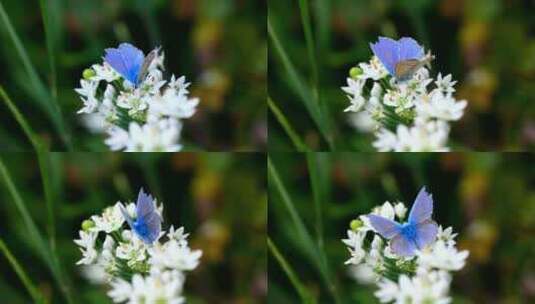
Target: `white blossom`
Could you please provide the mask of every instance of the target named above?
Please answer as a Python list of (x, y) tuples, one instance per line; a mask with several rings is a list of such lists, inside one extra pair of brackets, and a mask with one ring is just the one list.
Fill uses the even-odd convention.
[(192, 270), (197, 267), (200, 258), (203, 253), (199, 250), (192, 250), (187, 246), (182, 245), (174, 239), (172, 239), (160, 246), (156, 246), (148, 249), (150, 254), (149, 264), (158, 269), (172, 269), (184, 271)]
[(451, 278), (447, 273), (434, 271), (432, 272), (419, 272), (412, 278), (403, 273), (399, 278), (397, 283), (387, 279), (382, 280), (378, 284), (379, 289), (375, 293), (376, 297), (383, 303), (412, 304), (424, 304), (428, 303), (445, 304), (450, 303), (451, 299), (448, 295)]
[(458, 251), (456, 247), (452, 244), (448, 244), (442, 240), (437, 240), (431, 248), (422, 250), (418, 255), (419, 264), (423, 267), (428, 268), (434, 268), (451, 271), (456, 271), (461, 269), (465, 266), (465, 261), (469, 254), (467, 250)]
[(375, 137), (372, 146), (380, 152), (397, 152), (450, 151), (447, 145), (450, 128), (449, 122), (461, 120), (467, 106), (467, 101), (454, 99), (456, 81), (452, 81), (452, 75), (443, 76), (439, 73), (436, 79), (430, 77), (430, 71), (423, 66), (409, 79), (405, 81), (399, 81), (394, 77), (389, 77), (388, 72), (374, 55), (369, 62), (358, 64), (359, 72), (347, 79), (347, 86), (341, 87), (351, 103), (344, 111), (350, 113), (349, 123), (358, 130), (365, 133), (372, 133)]
[[(349, 259), (344, 263), (348, 265), (348, 273), (358, 282), (364, 284), (376, 284), (377, 288), (374, 294), (381, 303), (392, 303), (409, 304), (418, 303), (422, 304), (433, 303), (446, 304), (451, 302), (449, 291), (452, 279), (452, 272), (460, 270), (465, 266), (469, 251), (458, 251), (455, 240), (456, 235), (451, 227), (445, 228), (439, 226), (435, 240), (422, 249), (416, 251), (414, 256), (406, 257), (401, 257), (393, 252), (390, 245), (391, 239), (386, 239), (380, 234), (375, 232), (366, 214), (360, 216), (350, 224), (352, 230), (347, 231), (347, 238), (341, 241), (346, 245), (350, 255)], [(407, 209), (404, 204), (400, 202), (393, 204), (388, 201), (372, 209), (370, 213), (401, 223), (405, 222)], [(369, 239), (372, 243), (366, 243)]]
[(171, 119), (165, 119), (142, 125), (134, 122), (130, 123), (128, 131), (116, 127), (109, 130), (106, 142), (112, 150), (124, 150), (127, 152), (145, 152), (158, 151), (162, 152), (169, 151), (180, 151), (182, 147), (177, 142), (181, 132), (182, 126), (179, 121)]
[(119, 205), (121, 203), (117, 203), (111, 207), (107, 207), (104, 211), (100, 216), (96, 215), (92, 216), (91, 218), (96, 225), (90, 230), (95, 231), (104, 231), (105, 233), (109, 233), (114, 231), (120, 229), (125, 220), (120, 210)]
[[(183, 120), (190, 118), (195, 114), (200, 99), (189, 97), (189, 84), (184, 76), (176, 78), (173, 74), (169, 80), (163, 79), (163, 67), (164, 56), (163, 52), (158, 52), (149, 66), (146, 77), (139, 84), (135, 85), (126, 80), (107, 63), (92, 65), (87, 76), (84, 71), (84, 77), (81, 81), (81, 88), (75, 89), (83, 103), (83, 107), (77, 112), (82, 115), (82, 121), (93, 133), (105, 133), (108, 137), (103, 141), (112, 151), (167, 152), (179, 151), (183, 146), (179, 144)], [(106, 85), (103, 93), (99, 93), (97, 89), (102, 82)]]
[(346, 261), (345, 264), (352, 264), (356, 265), (360, 264), (363, 258), (365, 257), (366, 253), (362, 246), (365, 235), (365, 232), (356, 233), (356, 232), (349, 230), (347, 232), (348, 238), (341, 240), (348, 246), (351, 256), (351, 258)]
[(98, 101), (96, 97), (96, 91), (98, 86), (98, 82), (85, 80), (83, 78), (80, 82), (81, 88), (74, 89), (81, 97), (83, 103), (83, 107), (76, 113), (80, 114), (85, 113), (89, 114), (95, 112), (98, 106)]
[(418, 120), (413, 127), (408, 127), (405, 125), (398, 125), (396, 134), (386, 129), (381, 129), (377, 134), (377, 139), (373, 142), (373, 146), (382, 152), (394, 151), (397, 152), (417, 152), (426, 151), (430, 152), (435, 151), (449, 151), (449, 149), (446, 145), (450, 130), (449, 126), (446, 122), (438, 120), (436, 121), (422, 121)]
[(403, 203), (399, 202), (394, 206), (395, 213), (398, 219), (402, 219), (405, 217), (407, 210), (406, 206)]
[(104, 62), (101, 66), (100, 64), (95, 64), (91, 66), (92, 70), (94, 71), (96, 75), (91, 78), (91, 80), (96, 82), (103, 81), (110, 83), (120, 78), (121, 77), (108, 63)]
[(362, 90), (365, 84), (365, 79), (358, 79), (356, 80), (351, 78), (347, 78), (347, 86), (342, 88), (343, 91), (347, 93), (350, 101), (350, 106), (344, 110), (347, 112), (349, 111), (354, 112), (359, 112), (364, 105), (366, 100), (362, 95)]
[(457, 235), (457, 233), (453, 233), (453, 228), (451, 227), (449, 227), (445, 229), (444, 230), (442, 226), (439, 226), (437, 234), (437, 240), (441, 240), (445, 242), (448, 245), (455, 245), (456, 243), (455, 238)]
[[(76, 264), (82, 264), (81, 271), (84, 277), (96, 284), (108, 283), (110, 287), (108, 294), (114, 303), (184, 303), (183, 288), (187, 271), (192, 271), (199, 265), (202, 254), (202, 250), (194, 250), (189, 247), (188, 236), (183, 227), (176, 228), (172, 225), (168, 231), (160, 231), (159, 237), (151, 244), (145, 244), (137, 234), (135, 229), (126, 224), (121, 211), (122, 203), (118, 201), (115, 205), (105, 208), (102, 214), (92, 216), (82, 224), (82, 229), (79, 233), (80, 238), (73, 241), (82, 251), (82, 259)], [(124, 207), (126, 214), (137, 221), (137, 206), (133, 203), (125, 203)], [(163, 204), (158, 205), (156, 199), (152, 199), (157, 213), (161, 215), (163, 211)]]
[[(126, 242), (121, 242), (117, 247), (115, 252), (115, 256), (122, 259), (127, 260), (128, 266), (134, 268), (136, 264), (145, 261), (147, 257), (146, 252), (146, 247), (144, 243), (140, 239), (136, 237), (129, 237)], [(123, 236), (128, 232), (131, 236), (131, 232), (127, 230), (123, 231)]]
[(362, 74), (359, 78), (366, 80), (367, 79), (379, 80), (385, 78), (388, 74), (388, 72), (381, 63), (379, 59), (375, 56), (373, 56), (369, 63), (360, 63), (359, 66), (362, 70)]
[(169, 272), (157, 273), (144, 277), (138, 274), (134, 275), (131, 282), (120, 279), (115, 280), (111, 284), (112, 289), (107, 293), (115, 303), (139, 303), (154, 304), (161, 303), (176, 304), (185, 303), (185, 298), (181, 295), (184, 282), (184, 277), (179, 271), (170, 271)]
[(95, 249), (95, 241), (99, 232), (93, 231), (80, 231), (79, 233), (80, 239), (73, 241), (80, 247), (81, 253), (82, 251), (83, 258), (77, 262), (77, 265), (81, 264), (88, 265), (94, 262), (98, 255), (97, 251)]

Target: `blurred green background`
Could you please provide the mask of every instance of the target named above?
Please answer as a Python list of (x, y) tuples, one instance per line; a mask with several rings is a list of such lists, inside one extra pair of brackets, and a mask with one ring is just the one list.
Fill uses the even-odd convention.
[[(185, 75), (192, 84), (191, 95), (199, 97), (201, 102), (194, 117), (186, 121), (182, 140), (188, 150), (261, 150), (266, 146), (267, 136), (266, 109), (265, 103), (267, 63), (266, 26), (267, 5), (265, 0), (240, 1), (236, 0), (35, 0), (27, 1), (0, 0), (0, 85), (36, 132), (55, 151), (63, 151), (69, 148), (75, 151), (106, 151), (102, 136), (91, 134), (82, 124), (76, 112), (83, 104), (73, 89), (78, 87), (84, 69), (95, 63), (101, 63), (105, 48), (116, 47), (121, 41), (129, 41), (147, 53), (160, 44), (165, 54), (166, 74)], [(0, 150), (29, 150), (30, 144), (6, 105), (4, 97), (0, 95), (1, 105)], [(70, 145), (66, 144), (65, 138), (71, 141)]]
[[(265, 303), (267, 291), (266, 253), (267, 211), (265, 156), (261, 154), (245, 153), (238, 154), (218, 153), (135, 154), (59, 153), (44, 154), (39, 159), (31, 153), (0, 154), (0, 270), (0, 303), (30, 303), (30, 296), (6, 257), (5, 245), (40, 292), (46, 295), (49, 303), (67, 303), (60, 286), (68, 286), (75, 303), (112, 303), (107, 299), (105, 286), (91, 284), (81, 273), (80, 267), (75, 264), (82, 256), (74, 242), (83, 220), (120, 201), (134, 201), (141, 186), (165, 204), (163, 229), (168, 229), (170, 225), (183, 226), (190, 235), (190, 246), (195, 249), (203, 249), (200, 266), (188, 274), (185, 289), (185, 295), (189, 303)], [(53, 248), (52, 254), (58, 258), (60, 264), (55, 266), (52, 259), (43, 258), (35, 232), (43, 239), (46, 248)], [(60, 285), (51, 269), (61, 268)], [(13, 188), (20, 200), (13, 198)], [(34, 222), (37, 232), (30, 228)], [(22, 213), (27, 210), (27, 217)]]
[[(349, 69), (358, 63), (367, 61), (373, 56), (368, 43), (377, 41), (378, 35), (398, 38), (405, 36), (413, 37), (436, 55), (431, 75), (451, 73), (457, 82), (456, 98), (469, 100), (463, 120), (454, 123), (450, 138), (450, 144), (454, 150), (501, 151), (526, 151), (534, 148), (535, 142), (535, 31), (535, 1), (511, 0), (301, 0), (297, 1), (271, 0), (269, 4), (268, 30), (269, 44), (269, 95), (301, 140), (312, 150), (372, 151), (371, 137), (358, 131), (350, 125), (348, 114), (342, 111), (350, 104), (340, 87), (345, 85)], [(273, 150), (294, 150), (293, 145), (277, 117), (270, 110), (269, 119), (269, 148)]]
[[(535, 175), (532, 164), (535, 160), (533, 155), (520, 153), (422, 154), (417, 153), (395, 154), (316, 153), (312, 154), (272, 153), (268, 162), (269, 188), (268, 235), (291, 270), (302, 284), (302, 293), (313, 298), (313, 303), (337, 303), (378, 303), (373, 294), (376, 288), (358, 283), (350, 277), (348, 267), (343, 263), (351, 256), (341, 239), (346, 237), (350, 221), (359, 215), (369, 213), (372, 208), (388, 201), (401, 201), (410, 207), (420, 188), (425, 184), (434, 197), (434, 219), (445, 227), (452, 226), (457, 235), (458, 248), (471, 251), (465, 268), (454, 274), (451, 292), (453, 303), (533, 303), (535, 299), (535, 193), (533, 186)], [(268, 301), (272, 303), (296, 303), (301, 301), (296, 290), (270, 248), (268, 259), (269, 286)]]

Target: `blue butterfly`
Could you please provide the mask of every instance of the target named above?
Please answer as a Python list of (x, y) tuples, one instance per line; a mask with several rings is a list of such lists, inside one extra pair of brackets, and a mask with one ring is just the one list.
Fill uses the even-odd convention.
[(140, 189), (136, 206), (136, 219), (131, 218), (125, 209), (121, 204), (121, 211), (125, 219), (130, 227), (141, 240), (147, 244), (151, 244), (158, 238), (161, 231), (161, 227), (162, 219), (157, 210), (152, 196), (144, 193), (143, 189)]
[(128, 43), (121, 43), (118, 48), (109, 48), (105, 50), (104, 60), (115, 70), (127, 80), (136, 87), (143, 81), (146, 76), (149, 67), (151, 63), (157, 55), (160, 48), (157, 48), (153, 50), (145, 57), (142, 51)]
[(425, 185), (420, 191), (417, 196), (409, 214), (408, 222), (401, 224), (380, 216), (371, 214), (367, 216), (373, 228), (381, 235), (385, 238), (391, 240), (390, 245), (391, 251), (400, 256), (413, 256), (416, 250), (420, 250), (431, 243), (435, 241), (438, 230), (438, 226), (431, 218), (433, 210), (433, 202), (432, 195), (426, 192)]
[(379, 37), (379, 41), (374, 44), (370, 43), (371, 49), (388, 71), (390, 75), (394, 76), (398, 81), (406, 81), (411, 79), (416, 71), (425, 65), (429, 64), (435, 57), (429, 54), (424, 56), (424, 50), (414, 39), (410, 38), (404, 37), (397, 41), (386, 37)]

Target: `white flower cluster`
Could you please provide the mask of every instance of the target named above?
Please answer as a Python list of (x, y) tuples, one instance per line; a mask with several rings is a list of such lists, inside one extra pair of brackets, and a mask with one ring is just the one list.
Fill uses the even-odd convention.
[[(418, 251), (414, 257), (401, 257), (392, 252), (390, 247), (380, 235), (376, 233), (367, 216), (362, 215), (357, 219), (351, 222), (351, 229), (347, 232), (348, 238), (342, 240), (348, 247), (351, 256), (345, 263), (351, 265), (351, 274), (358, 282), (368, 284), (373, 283), (377, 284), (378, 290), (374, 293), (381, 303), (450, 303), (449, 289), (452, 278), (451, 272), (463, 269), (469, 251), (457, 251), (455, 237), (451, 227), (445, 229), (439, 227), (436, 241), (425, 248)], [(405, 217), (407, 209), (403, 203), (392, 204), (386, 201), (382, 206), (377, 207), (371, 212), (385, 218), (402, 222)]]
[[(409, 81), (399, 81), (392, 77), (376, 56), (373, 56), (369, 63), (360, 63), (358, 67), (351, 69), (347, 84), (342, 90), (346, 93), (350, 101), (350, 106), (344, 111), (357, 113), (351, 116), (353, 126), (364, 132), (373, 132), (376, 138), (372, 145), (380, 152), (396, 151), (400, 152), (405, 151), (415, 152), (424, 151), (448, 151), (447, 143), (450, 130), (449, 122), (459, 120), (463, 115), (467, 102), (463, 100), (459, 101), (453, 97), (456, 81), (452, 81), (452, 75), (443, 76), (439, 74), (436, 80), (429, 76), (429, 71), (424, 67), (420, 68)], [(427, 88), (434, 82), (433, 89)]]
[(177, 78), (173, 75), (169, 81), (163, 79), (163, 67), (164, 55), (157, 53), (147, 70), (147, 75), (141, 83), (135, 87), (125, 79), (106, 62), (92, 65), (90, 69), (86, 69), (80, 82), (82, 87), (74, 90), (81, 96), (83, 106), (77, 113), (84, 115), (83, 119), (88, 128), (95, 133), (107, 133), (107, 138), (105, 142), (111, 150), (138, 151), (142, 152), (161, 151), (179, 151), (182, 147), (179, 143), (183, 119), (189, 118), (195, 114), (199, 99), (189, 97), (188, 85), (184, 76)]
[[(185, 272), (195, 269), (198, 265), (202, 252), (198, 250), (193, 250), (189, 247), (187, 237), (182, 226), (176, 230), (172, 225), (168, 232), (161, 232), (157, 241), (151, 245), (147, 245), (130, 230), (125, 228), (125, 220), (121, 212), (121, 203), (119, 202), (113, 206), (106, 208), (101, 215), (94, 215), (89, 219), (83, 222), (82, 228), (79, 232), (80, 239), (73, 240), (80, 248), (83, 258), (76, 263), (83, 266), (84, 275), (94, 283), (109, 283), (111, 288), (108, 294), (115, 303), (185, 303), (182, 291), (185, 280)], [(134, 203), (126, 205), (126, 210), (132, 217), (136, 218), (136, 207)], [(163, 205), (156, 209), (161, 216), (163, 209)]]

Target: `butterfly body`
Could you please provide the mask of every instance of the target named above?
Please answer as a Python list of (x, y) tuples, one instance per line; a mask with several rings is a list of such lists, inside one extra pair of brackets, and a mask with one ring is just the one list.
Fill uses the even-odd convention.
[(402, 223), (400, 230), (400, 234), (402, 234), (404, 238), (415, 241), (414, 240), (417, 238), (417, 228), (415, 224), (408, 223), (404, 223), (403, 225)]
[(142, 51), (128, 43), (121, 43), (118, 48), (109, 48), (105, 50), (106, 52), (104, 59), (111, 67), (132, 84), (136, 87), (143, 81), (146, 76), (151, 63), (155, 59), (158, 54), (159, 48), (157, 48), (152, 51), (145, 57)]
[(416, 71), (425, 65), (430, 63), (435, 58), (431, 54), (424, 55), (424, 50), (414, 39), (405, 37), (397, 41), (389, 38), (379, 37), (379, 41), (374, 44), (369, 44), (374, 54), (381, 62), (388, 72), (399, 81), (406, 81), (412, 78)]
[(160, 235), (162, 219), (156, 209), (152, 196), (145, 194), (141, 188), (136, 205), (136, 219), (134, 220), (121, 205), (121, 210), (125, 219), (130, 227), (141, 240), (147, 244), (152, 244)]
[(374, 229), (385, 238), (391, 240), (390, 245), (392, 251), (396, 254), (402, 256), (410, 256), (414, 255), (416, 250), (420, 250), (435, 241), (438, 230), (438, 226), (431, 218), (433, 206), (432, 196), (426, 191), (424, 186), (420, 191), (411, 209), (407, 223), (401, 224), (389, 219), (373, 214), (368, 215), (371, 224)]

